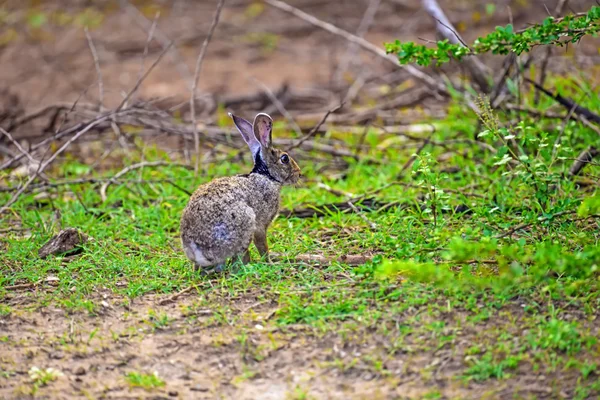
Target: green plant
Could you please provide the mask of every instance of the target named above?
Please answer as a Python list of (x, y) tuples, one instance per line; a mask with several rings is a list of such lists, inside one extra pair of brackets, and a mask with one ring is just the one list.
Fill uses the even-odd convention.
[(132, 387), (140, 387), (146, 390), (150, 390), (161, 387), (165, 386), (165, 382), (160, 378), (156, 372), (150, 374), (135, 372), (128, 372), (125, 377), (126, 382)]
[(469, 47), (459, 44), (453, 44), (446, 40), (438, 41), (435, 48), (430, 48), (410, 42), (403, 43), (399, 41), (385, 44), (387, 53), (393, 53), (397, 55), (401, 64), (416, 63), (420, 65), (427, 66), (434, 62), (439, 66), (453, 59), (460, 60), (466, 56), (488, 53), (499, 54), (506, 54), (512, 52), (518, 55), (531, 50), (534, 46), (543, 45), (563, 46), (569, 43), (575, 43), (581, 40), (583, 36), (588, 35), (596, 36), (600, 29), (600, 6), (594, 6), (584, 15), (569, 15), (560, 19), (548, 17), (540, 24), (534, 25), (517, 33), (511, 24), (504, 27), (497, 27), (495, 31), (484, 37), (480, 37)]
[(45, 369), (41, 369), (33, 365), (28, 372), (30, 378), (33, 384), (32, 393), (35, 394), (39, 388), (47, 385), (51, 382), (55, 381), (60, 377), (65, 375), (62, 372), (51, 367)]

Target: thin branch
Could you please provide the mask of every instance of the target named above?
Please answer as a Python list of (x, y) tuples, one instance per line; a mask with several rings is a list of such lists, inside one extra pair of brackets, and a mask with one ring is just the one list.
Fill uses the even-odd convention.
[(7, 210), (10, 206), (16, 202), (19, 197), (29, 186), (36, 178), (40, 174), (65, 150), (76, 140), (97, 125), (105, 121), (110, 119), (110, 115), (106, 115), (87, 124), (87, 126), (78, 132), (53, 154), (48, 160), (41, 164), (38, 170), (26, 182), (11, 198), (5, 205), (0, 208), (0, 214)]
[(343, 101), (342, 103), (334, 108), (327, 111), (319, 123), (309, 132), (296, 143), (291, 145), (288, 149), (288, 151), (299, 147), (306, 141), (312, 137), (319, 129), (325, 122), (329, 116), (331, 114), (342, 108), (344, 105)]
[[(527, 228), (535, 224), (536, 222), (531, 222), (529, 223), (524, 223), (520, 224), (513, 228), (503, 233), (496, 236), (495, 238), (499, 239), (504, 238), (510, 236), (514, 233), (525, 228)], [(559, 212), (550, 216), (546, 217), (539, 218), (537, 222), (543, 222), (544, 222), (559, 216), (575, 214), (578, 211), (571, 210)]]
[(127, 103), (133, 94), (138, 90), (140, 86), (143, 82), (158, 64), (171, 47), (173, 45), (172, 41), (167, 47), (165, 47), (158, 57), (146, 72), (139, 78), (134, 86), (131, 90), (125, 97), (120, 104), (116, 109), (116, 111), (120, 111)]
[(196, 61), (194, 76), (192, 83), (190, 99), (190, 105), (192, 124), (194, 139), (194, 145), (196, 154), (195, 173), (197, 175), (200, 159), (200, 154), (199, 137), (197, 127), (195, 109), (195, 101), (198, 81), (202, 63), (205, 57), (208, 45), (213, 35), (219, 20), (220, 16), (225, 0), (219, 0), (209, 31), (204, 41), (199, 55)]
[[(356, 32), (357, 37), (363, 38), (369, 29), (373, 22), (382, 0), (370, 0), (369, 4), (359, 25)], [(336, 84), (342, 80), (343, 76), (347, 70), (352, 64), (353, 58), (358, 46), (356, 43), (351, 43), (338, 65), (337, 71), (335, 72), (334, 81)]]
[[(164, 50), (173, 47), (172, 58), (181, 76), (187, 83), (191, 85), (192, 77), (191, 71), (181, 55), (175, 46), (172, 46), (172, 42), (163, 32), (158, 29), (156, 29), (155, 35), (157, 40), (163, 48)], [(120, 0), (120, 5), (132, 18), (140, 26), (148, 33), (151, 29), (151, 23), (136, 7), (132, 5), (126, 0)]]
[(446, 94), (448, 93), (445, 86), (420, 70), (410, 65), (400, 65), (397, 58), (391, 54), (387, 54), (384, 49), (380, 48), (364, 39), (352, 34), (329, 23), (323, 21), (311, 15), (306, 13), (299, 9), (279, 0), (265, 0), (266, 3), (281, 10), (289, 13), (305, 21), (356, 44), (362, 48), (386, 60), (395, 66), (406, 70), (409, 74), (442, 93)]
[(84, 30), (93, 59), (98, 79), (99, 99), (99, 112), (102, 112), (104, 107), (104, 94), (103, 79), (98, 56), (96, 48), (94, 44), (91, 36), (87, 27), (87, 25)]
[(600, 149), (599, 151), (597, 148), (591, 147), (581, 152), (569, 170), (568, 175), (572, 177), (578, 175), (584, 167), (588, 164), (593, 164), (592, 160), (596, 156), (600, 154)]
[[(457, 32), (436, 0), (423, 0), (422, 2), (423, 6), (430, 16), (436, 20), (436, 28), (440, 35), (449, 40), (450, 43), (459, 44), (464, 47), (469, 48)], [(485, 71), (485, 66), (476, 58), (471, 57), (465, 59), (464, 62), (472, 77), (476, 84), (485, 92), (489, 92), (490, 88), (487, 79), (487, 75)]]
[(580, 116), (584, 117), (590, 121), (596, 123), (600, 123), (600, 115), (596, 114), (590, 110), (584, 107), (579, 105), (572, 100), (564, 97), (559, 94), (558, 93), (554, 94), (547, 89), (543, 87), (536, 82), (528, 78), (524, 78), (524, 82), (525, 81), (532, 85), (538, 90), (542, 92), (548, 96), (552, 98), (564, 107), (569, 110), (574, 107), (574, 112)]
[[(138, 81), (143, 75), (145, 63), (148, 53), (150, 44), (153, 40), (159, 17), (160, 17), (160, 12), (157, 12), (150, 28), (144, 48), (140, 63), (140, 68), (138, 76)], [(131, 98), (134, 98), (133, 94)]]
[(274, 105), (277, 109), (288, 121), (294, 130), (299, 134), (303, 133), (302, 132), (301, 128), (298, 126), (293, 117), (287, 110), (285, 107), (273, 92), (262, 82), (252, 77), (251, 78), (252, 82), (260, 86), (264, 92)]
[(26, 156), (28, 159), (32, 164), (36, 164), (38, 163), (29, 152), (21, 146), (19, 142), (14, 139), (11, 134), (2, 128), (0, 126), (0, 132), (6, 136), (13, 145), (15, 145), (22, 155)]
[(102, 185), (100, 192), (102, 201), (105, 202), (107, 198), (106, 192), (109, 186), (112, 184), (122, 176), (136, 169), (152, 166), (174, 165), (173, 163), (165, 161), (156, 161), (150, 162), (147, 161), (133, 164), (123, 169), (116, 174)]

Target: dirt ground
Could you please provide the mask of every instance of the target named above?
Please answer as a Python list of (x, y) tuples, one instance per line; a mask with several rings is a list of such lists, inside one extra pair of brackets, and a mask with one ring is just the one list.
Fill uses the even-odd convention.
[[(14, 312), (11, 316), (0, 319), (4, 340), (0, 344), (2, 363), (17, 374), (12, 379), (0, 381), (0, 398), (30, 398), (29, 366), (34, 365), (57, 368), (65, 374), (50, 385), (39, 389), (35, 398), (59, 399), (74, 398), (108, 398), (113, 399), (162, 398), (291, 399), (313, 398), (326, 399), (392, 399), (425, 398), (433, 392), (439, 393), (437, 398), (454, 398), (469, 399), (518, 397), (555, 398), (573, 398), (571, 390), (578, 376), (558, 370), (548, 375), (514, 373), (510, 379), (463, 383), (456, 380), (456, 372), (463, 369), (469, 346), (476, 341), (482, 343), (494, 340), (493, 331), (502, 331), (518, 340), (526, 331), (523, 326), (511, 324), (510, 319), (518, 321), (526, 316), (518, 302), (474, 328), (465, 323), (468, 313), (456, 310), (437, 317), (446, 324), (443, 334), (457, 334), (455, 339), (440, 346), (438, 336), (418, 331), (404, 338), (400, 347), (393, 350), (392, 344), (399, 335), (398, 326), (417, 316), (423, 325), (433, 321), (427, 317), (426, 306), (411, 309), (382, 323), (391, 326), (385, 337), (376, 329), (340, 324), (337, 331), (325, 333), (308, 325), (293, 325), (282, 328), (268, 328), (269, 320), (276, 310), (276, 300), (256, 302), (256, 295), (250, 293), (236, 299), (230, 313), (219, 319), (213, 309), (202, 307), (198, 302), (201, 294), (186, 295), (164, 306), (159, 303), (168, 297), (144, 296), (124, 306), (122, 300), (107, 292), (94, 299), (101, 311), (95, 318), (79, 314), (70, 315), (54, 305), (34, 312)], [(129, 386), (123, 377), (130, 371), (156, 372), (168, 385), (150, 390)], [(14, 296), (7, 303), (13, 307), (28, 304), (30, 293)], [(149, 313), (168, 318), (168, 323), (160, 324), (148, 317)], [(571, 308), (572, 318), (584, 320), (581, 311)], [(590, 320), (591, 334), (600, 334), (597, 324)]]
[[(499, 398), (518, 391), (541, 398), (571, 397), (559, 387), (551, 390), (530, 376), (492, 383), (460, 385), (450, 378), (462, 364), (471, 337), (486, 333), (466, 330), (460, 333), (454, 348), (385, 354), (384, 338), (360, 329), (349, 340), (305, 326), (267, 329), (261, 322), (271, 318), (277, 302), (260, 303), (252, 294), (236, 300), (229, 322), (218, 322), (213, 311), (196, 305), (196, 295), (188, 295), (166, 305), (157, 304), (164, 297), (145, 296), (123, 306), (124, 300), (102, 290), (92, 296), (102, 313), (93, 317), (81, 314), (70, 315), (56, 305), (26, 310), (33, 292), (26, 288), (6, 296), (7, 304), (16, 311), (0, 319), (0, 364), (10, 365), (17, 379), (0, 380), (0, 398), (29, 398), (28, 371), (30, 365), (53, 366), (66, 374), (50, 386), (39, 390), (37, 397), (53, 399), (72, 398), (208, 398), (265, 399), (302, 398), (304, 389), (317, 398), (420, 398), (433, 389), (430, 385), (432, 375), (444, 398)], [(203, 65), (199, 87), (211, 104), (222, 98), (260, 92), (259, 80), (276, 92), (284, 83), (296, 89), (309, 90), (335, 87), (336, 72), (349, 47), (347, 42), (258, 1), (228, 1)], [(187, 101), (195, 59), (210, 24), (216, 1), (175, 0), (159, 2), (139, 1), (131, 2), (145, 13), (145, 17), (116, 1), (97, 2), (105, 14), (102, 24), (89, 32), (98, 51), (104, 89), (104, 106), (113, 108), (136, 82), (153, 15), (160, 12), (155, 35), (175, 41), (175, 47), (142, 85), (139, 97), (144, 99), (169, 97), (169, 105)], [(0, 112), (17, 108), (22, 115), (56, 103), (72, 104), (81, 94), (86, 103), (98, 103), (97, 73), (85, 34), (79, 25), (18, 28), (19, 38), (0, 48)], [(440, 2), (468, 41), (513, 18), (516, 27), (541, 20), (557, 1), (497, 1), (495, 14), (487, 16), (485, 2), (450, 0)], [(434, 39), (433, 24), (415, 0), (383, 0), (367, 39), (377, 45), (396, 39)], [(338, 1), (296, 0), (288, 3), (354, 33), (370, 1), (342, 0)], [(130, 370), (156, 372), (169, 384), (152, 392), (129, 387), (122, 377)], [(375, 75), (390, 72), (390, 67), (361, 52), (360, 59), (341, 80), (347, 86), (360, 74)], [(583, 45), (572, 50), (580, 68), (599, 62), (597, 47)], [(350, 361), (365, 355), (384, 357), (386, 374), (377, 375), (374, 368)], [(163, 50), (160, 42), (152, 41), (144, 64), (148, 68)], [(169, 324), (161, 327), (148, 319), (149, 311), (168, 316)], [(585, 11), (594, 1), (569, 1), (572, 11)], [(38, 6), (46, 10), (64, 9), (66, 2), (50, 1)], [(71, 1), (66, 8), (74, 13), (84, 10), (89, 2)], [(446, 316), (458, 330), (463, 317), (459, 313)], [(3, 7), (23, 13), (17, 1), (5, 1)], [(330, 368), (334, 358), (348, 361), (349, 367)], [(556, 53), (552, 59), (558, 69), (569, 63)], [(577, 379), (558, 375), (539, 378), (551, 381)], [(22, 137), (38, 134), (23, 127), (16, 133)], [(502, 326), (502, 318), (493, 318), (487, 329)], [(328, 104), (317, 103), (313, 111), (326, 111)], [(413, 346), (418, 349), (419, 338), (414, 338)], [(523, 313), (515, 303), (515, 314)]]

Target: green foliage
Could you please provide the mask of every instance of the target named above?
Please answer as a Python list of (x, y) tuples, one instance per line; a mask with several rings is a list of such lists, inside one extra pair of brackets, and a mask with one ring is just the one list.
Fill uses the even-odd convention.
[(65, 375), (63, 373), (53, 368), (41, 369), (35, 366), (32, 366), (29, 371), (29, 376), (32, 382), (32, 394), (35, 394), (39, 389), (39, 388), (47, 385), (52, 382), (56, 380), (60, 377)]
[(600, 192), (596, 192), (595, 194), (583, 200), (583, 201), (579, 207), (578, 212), (579, 217), (587, 217), (591, 215), (600, 214)]
[(460, 44), (453, 44), (446, 40), (438, 41), (435, 48), (431, 48), (411, 42), (403, 42), (385, 43), (387, 53), (396, 54), (401, 64), (417, 63), (418, 65), (427, 66), (434, 62), (439, 66), (453, 59), (460, 60), (466, 56), (486, 53), (499, 54), (507, 54), (512, 52), (518, 55), (531, 50), (536, 45), (548, 45), (563, 46), (569, 43), (576, 43), (585, 35), (597, 35), (600, 30), (600, 6), (593, 6), (585, 15), (579, 16), (570, 15), (560, 19), (548, 17), (540, 24), (534, 25), (520, 32), (516, 32), (511, 24), (502, 27), (498, 26), (495, 31), (485, 36), (477, 39), (470, 48)]
[(132, 387), (140, 387), (147, 390), (151, 390), (157, 388), (165, 386), (165, 381), (160, 378), (156, 372), (152, 374), (141, 373), (133, 371), (126, 374), (125, 379), (128, 384)]

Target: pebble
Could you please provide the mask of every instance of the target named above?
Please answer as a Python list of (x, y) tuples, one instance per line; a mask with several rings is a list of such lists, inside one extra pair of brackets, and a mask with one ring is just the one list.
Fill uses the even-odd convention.
[(85, 375), (86, 373), (86, 371), (84, 367), (80, 366), (74, 371), (74, 374), (78, 376)]
[(208, 388), (205, 387), (200, 384), (197, 384), (193, 386), (189, 389), (193, 391), (206, 392), (208, 391)]
[(172, 390), (168, 392), (168, 395), (172, 397), (174, 397), (178, 396), (178, 392), (174, 390)]

